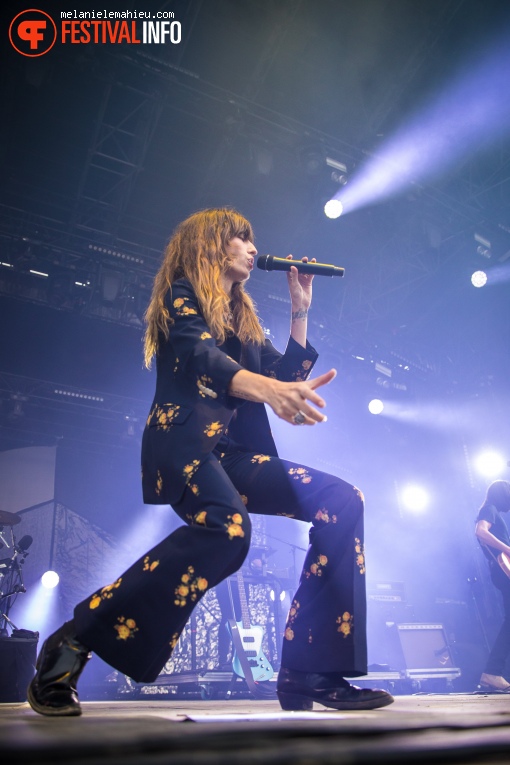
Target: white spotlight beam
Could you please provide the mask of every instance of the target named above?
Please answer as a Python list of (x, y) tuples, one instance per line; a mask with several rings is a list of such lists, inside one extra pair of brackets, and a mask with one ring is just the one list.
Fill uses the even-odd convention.
[(457, 75), (435, 100), (426, 105), (383, 146), (377, 156), (373, 156), (334, 198), (341, 201), (346, 213), (394, 196), (405, 188), (442, 173), (462, 157), (476, 150), (482, 140), (495, 139), (507, 132), (510, 121), (510, 99), (508, 95), (508, 73), (510, 69), (510, 38), (507, 30), (505, 35), (493, 44), (470, 70)]

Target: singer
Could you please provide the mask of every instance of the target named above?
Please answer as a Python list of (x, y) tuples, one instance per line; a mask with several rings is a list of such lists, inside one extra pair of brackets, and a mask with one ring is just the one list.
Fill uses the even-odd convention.
[(146, 314), (145, 359), (147, 367), (156, 357), (156, 389), (142, 442), (142, 484), (145, 503), (170, 504), (185, 524), (155, 546), (112, 583), (96, 591), (75, 607), (74, 616), (44, 642), (28, 696), (33, 709), (45, 715), (76, 715), (82, 713), (75, 684), (92, 651), (115, 668), (138, 682), (153, 682), (169, 658), (181, 632), (202, 595), (241, 567), (250, 545), (250, 513), (281, 515), (311, 524), (310, 545), (286, 625), (277, 692), (282, 708), (290, 710), (311, 710), (314, 702), (337, 709), (371, 709), (392, 703), (392, 696), (382, 690), (360, 689), (344, 679), (366, 674), (365, 563), (363, 545), (363, 497), (359, 490), (339, 478), (280, 458), (272, 437), (264, 403), (291, 426), (323, 426), (325, 401), (317, 391), (335, 378), (335, 369), (308, 379), (318, 355), (307, 339), (307, 317), (312, 295), (312, 275), (300, 274), (293, 264), (287, 274), (292, 309), (289, 340), (284, 354), (277, 351), (265, 336), (245, 287), (257, 256), (251, 224), (236, 211), (227, 208), (199, 211), (179, 225), (167, 246)]

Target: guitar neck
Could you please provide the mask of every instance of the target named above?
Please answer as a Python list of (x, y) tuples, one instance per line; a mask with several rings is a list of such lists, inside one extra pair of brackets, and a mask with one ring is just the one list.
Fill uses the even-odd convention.
[(244, 629), (250, 629), (250, 616), (248, 606), (243, 575), (242, 575), (241, 571), (237, 571), (237, 579), (240, 605), (241, 609), (241, 618), (242, 624)]

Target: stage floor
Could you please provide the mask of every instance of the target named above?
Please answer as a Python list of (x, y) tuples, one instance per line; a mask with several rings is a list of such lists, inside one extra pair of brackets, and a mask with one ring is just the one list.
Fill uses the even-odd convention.
[(276, 701), (166, 701), (156, 700), (83, 702), (83, 716), (76, 718), (47, 718), (35, 714), (26, 703), (0, 704), (0, 760), (2, 764), (65, 763), (69, 765), (131, 765), (135, 763), (182, 765), (210, 765), (214, 763), (288, 763), (294, 765), (322, 763), (462, 763), (510, 762), (510, 695), (453, 694), (397, 696), (392, 706), (368, 712), (336, 712), (316, 705), (310, 713), (282, 712)]

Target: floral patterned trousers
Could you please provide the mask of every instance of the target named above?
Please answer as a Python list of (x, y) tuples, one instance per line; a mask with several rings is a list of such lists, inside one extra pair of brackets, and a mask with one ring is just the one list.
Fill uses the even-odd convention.
[(311, 672), (338, 672), (346, 678), (366, 674), (366, 624), (365, 563), (363, 543), (363, 497), (358, 489), (338, 478), (298, 464), (261, 454), (229, 452), (219, 459), (212, 453), (200, 467), (174, 509), (188, 525), (179, 528), (143, 556), (113, 583), (104, 587), (76, 606), (74, 616), (79, 639), (110, 665), (139, 682), (152, 682), (166, 663), (193, 609), (206, 591), (239, 569), (248, 553), (250, 538), (249, 512), (268, 515), (280, 515), (311, 523), (310, 542), (298, 588), (291, 606), (283, 638), (282, 665), (292, 669)]

